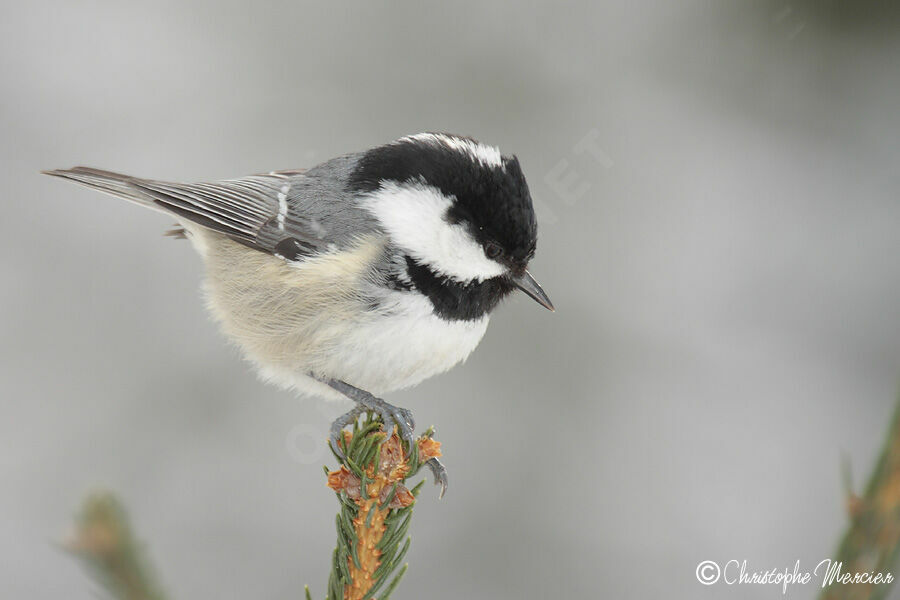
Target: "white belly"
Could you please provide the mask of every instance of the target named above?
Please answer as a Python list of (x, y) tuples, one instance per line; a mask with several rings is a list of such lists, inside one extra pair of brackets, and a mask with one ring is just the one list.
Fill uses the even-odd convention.
[(429, 301), (422, 296), (408, 292), (395, 292), (399, 299), (400, 310), (388, 317), (379, 317), (349, 332), (339, 351), (332, 355), (328, 370), (345, 380), (374, 393), (381, 393), (414, 385), (431, 376), (445, 371), (466, 359), (482, 339), (488, 324), (488, 316), (472, 321), (446, 321), (435, 316)]
[[(377, 395), (412, 386), (431, 376), (444, 372), (466, 359), (482, 339), (489, 321), (487, 315), (475, 321), (447, 321), (434, 316), (430, 303), (426, 298), (407, 292), (394, 292), (398, 296), (396, 310), (389, 316), (379, 315), (347, 327), (342, 334), (331, 340), (318, 356), (309, 361), (316, 373), (341, 380)], [(328, 398), (343, 398), (339, 394), (307, 375), (308, 371), (257, 363), (263, 376), (268, 380), (310, 395)]]
[(266, 380), (307, 394), (327, 398), (344, 397), (308, 375), (337, 379), (378, 395), (417, 384), (424, 379), (447, 370), (464, 360), (480, 342), (488, 325), (488, 316), (472, 321), (446, 321), (435, 316), (429, 299), (414, 292), (371, 289), (382, 298), (374, 309), (358, 291), (371, 283), (366, 280), (373, 260), (382, 252), (380, 240), (363, 241), (355, 250), (320, 256), (295, 265), (251, 249), (206, 231), (195, 242), (206, 260), (208, 272), (207, 286), (209, 306), (226, 331)]

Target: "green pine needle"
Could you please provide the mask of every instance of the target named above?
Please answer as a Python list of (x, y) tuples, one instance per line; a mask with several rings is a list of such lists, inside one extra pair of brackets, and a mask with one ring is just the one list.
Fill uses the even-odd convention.
[(381, 596), (380, 600), (388, 600), (390, 596), (397, 586), (408, 568), (408, 564), (405, 564), (391, 582), (388, 587)]
[[(338, 458), (339, 464), (343, 465), (360, 480), (361, 500), (352, 501), (345, 490), (337, 494), (339, 502), (339, 512), (336, 520), (338, 537), (329, 583), (327, 600), (343, 600), (345, 585), (351, 585), (349, 563), (362, 570), (358, 547), (359, 539), (353, 520), (358, 517), (361, 503), (369, 499), (368, 492), (374, 482), (365, 472), (373, 466), (381, 464), (382, 444), (390, 438), (384, 432), (381, 420), (370, 412), (353, 424), (353, 437), (347, 442), (341, 439), (346, 458)], [(371, 504), (362, 527), (367, 528), (372, 526), (375, 510), (386, 511), (384, 534), (375, 546), (380, 552), (378, 567), (372, 575), (372, 584), (365, 594), (365, 598), (372, 598), (384, 587), (384, 593), (378, 595), (379, 600), (386, 598), (395, 589), (406, 570), (406, 565), (398, 569), (409, 550), (411, 541), (408, 535), (412, 513), (412, 506), (396, 509), (387, 509), (400, 491), (402, 482), (395, 482), (382, 501)], [(407, 463), (410, 467), (407, 478), (412, 476), (420, 469), (418, 445), (402, 442), (401, 446), (408, 455)], [(422, 488), (423, 480), (411, 490), (415, 497)], [(433, 434), (433, 428), (429, 428), (427, 435)]]

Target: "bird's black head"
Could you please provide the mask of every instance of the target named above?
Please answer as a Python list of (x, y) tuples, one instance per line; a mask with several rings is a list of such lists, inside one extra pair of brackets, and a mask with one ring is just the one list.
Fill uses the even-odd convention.
[(498, 259), (517, 269), (524, 269), (535, 251), (537, 226), (529, 189), (518, 160), (515, 156), (503, 156), (494, 148), (483, 145), (470, 138), (440, 134), (420, 134), (400, 139), (396, 142), (370, 150), (361, 159), (351, 181), (356, 190), (370, 192), (377, 191), (384, 181), (430, 186), (438, 190), (452, 201), (444, 217), (449, 222), (463, 225), (491, 259)]
[[(349, 181), (350, 190), (364, 198), (370, 211), (382, 224), (394, 243), (403, 250), (414, 264), (427, 269), (438, 278), (457, 285), (472, 288), (486, 284), (491, 290), (489, 311), (504, 294), (519, 286), (546, 306), (550, 302), (543, 293), (527, 274), (526, 266), (535, 253), (537, 228), (531, 196), (518, 159), (514, 156), (502, 156), (498, 150), (466, 137), (444, 134), (427, 133), (410, 136), (368, 151), (361, 156)], [(521, 284), (526, 278), (534, 285)]]

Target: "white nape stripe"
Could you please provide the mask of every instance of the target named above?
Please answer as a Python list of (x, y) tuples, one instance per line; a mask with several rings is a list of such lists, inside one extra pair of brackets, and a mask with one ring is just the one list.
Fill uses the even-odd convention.
[(392, 241), (418, 262), (426, 264), (437, 273), (463, 283), (479, 281), (501, 275), (507, 271), (504, 266), (486, 257), (482, 247), (462, 224), (453, 224), (446, 219), (447, 212), (455, 199), (444, 195), (439, 189), (420, 182), (399, 183), (384, 179), (379, 189), (361, 198), (361, 204), (382, 224)]
[(435, 133), (421, 133), (402, 138), (402, 140), (414, 140), (444, 146), (464, 154), (486, 166), (499, 167), (503, 166), (502, 156), (498, 148), (480, 143), (473, 140)]

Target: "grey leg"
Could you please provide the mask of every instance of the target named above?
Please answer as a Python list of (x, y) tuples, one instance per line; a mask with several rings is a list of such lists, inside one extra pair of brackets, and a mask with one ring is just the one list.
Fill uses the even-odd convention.
[(370, 410), (378, 414), (381, 418), (387, 431), (391, 432), (395, 424), (401, 439), (408, 441), (411, 445), (415, 443), (414, 431), (415, 425), (412, 414), (409, 410), (396, 407), (375, 396), (370, 393), (339, 380), (333, 379), (321, 379), (321, 381), (357, 403), (357, 407), (339, 418), (332, 424), (330, 434), (331, 444), (339, 456), (343, 456), (337, 443), (340, 438), (342, 429), (347, 425), (354, 422), (363, 411)]

